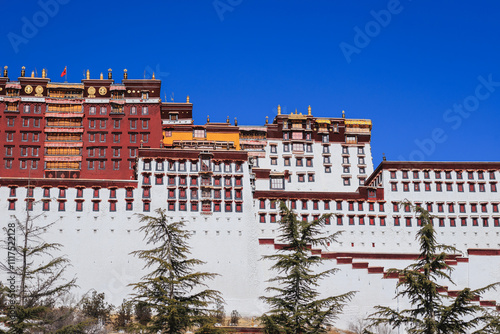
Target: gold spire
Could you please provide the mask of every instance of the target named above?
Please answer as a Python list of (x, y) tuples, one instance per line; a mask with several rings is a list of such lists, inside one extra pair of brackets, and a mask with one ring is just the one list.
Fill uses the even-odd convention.
[(186, 102), (186, 103), (190, 103), (190, 99), (189, 95), (187, 95)]
[(42, 78), (46, 78), (46, 70), (44, 67), (42, 70)]
[(266, 119), (265, 124), (269, 124), (268, 123), (269, 119), (268, 121), (268, 116), (266, 116)]
[(87, 69), (86, 74), (86, 79), (89, 80), (90, 78), (90, 74), (89, 69)]
[(298, 114), (297, 109), (296, 107), (295, 112), (295, 114)]
[(237, 126), (238, 124), (236, 116), (235, 118), (234, 125)]
[(32, 70), (31, 77), (32, 78), (36, 77), (35, 76), (34, 70), (33, 72)]
[(8, 66), (4, 66), (4, 70), (3, 75), (4, 77), (8, 77)]
[(126, 80), (128, 79), (128, 76), (127, 69), (124, 69), (124, 72), (123, 79)]
[(101, 71), (100, 76), (100, 80), (103, 80), (103, 74)]
[(22, 66), (21, 77), (25, 77), (25, 66)]
[(281, 115), (281, 107), (282, 106), (278, 105), (278, 115)]
[(210, 123), (210, 119), (208, 114), (207, 117), (207, 123)]
[(227, 118), (226, 123), (229, 124), (230, 124), (229, 116), (227, 116)]
[(153, 72), (152, 76), (152, 80), (155, 80), (155, 73)]
[(108, 79), (112, 79), (112, 70), (110, 67), (108, 70)]
[(309, 104), (308, 109), (308, 115), (311, 116), (311, 107)]
[(342, 114), (342, 118), (345, 118), (345, 112), (343, 109)]

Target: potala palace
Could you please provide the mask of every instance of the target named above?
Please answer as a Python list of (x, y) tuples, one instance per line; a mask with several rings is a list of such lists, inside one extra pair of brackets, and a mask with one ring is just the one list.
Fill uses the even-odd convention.
[[(260, 126), (239, 125), (235, 122), (214, 123), (208, 118), (202, 126), (193, 123), (191, 102), (163, 102), (160, 97), (161, 81), (154, 79), (129, 79), (125, 69), (120, 83), (114, 81), (112, 71), (91, 80), (89, 71), (80, 83), (52, 83), (44, 69), (41, 77), (26, 76), (24, 67), (18, 79), (11, 79), (6, 67), (0, 80), (0, 206), (3, 227), (28, 213), (42, 224), (55, 223), (46, 233), (47, 240), (63, 244), (62, 250), (72, 263), (67, 275), (78, 277), (76, 293), (81, 294), (92, 288), (105, 293), (109, 301), (117, 305), (132, 292), (129, 283), (138, 281), (143, 274), (143, 263), (129, 253), (147, 247), (139, 230), (139, 214), (153, 214), (156, 208), (166, 208), (171, 221), (184, 220), (191, 233), (192, 255), (206, 262), (204, 270), (220, 274), (210, 286), (221, 291), (226, 301), (226, 310), (237, 310), (244, 316), (260, 316), (267, 308), (258, 298), (265, 294), (266, 280), (276, 275), (268, 270), (270, 263), (260, 259), (282, 247), (278, 239), (279, 201), (283, 199), (303, 220), (317, 219), (322, 213), (334, 213), (327, 225), (328, 231), (344, 231), (338, 243), (312, 250), (326, 259), (323, 269), (336, 267), (341, 270), (322, 284), (321, 290), (325, 295), (357, 290), (356, 296), (347, 306), (337, 325), (342, 327), (371, 313), (374, 305), (404, 306), (406, 301), (393, 299), (398, 278), (386, 274), (387, 268), (403, 268), (417, 257), (418, 247), (414, 236), (420, 224), (414, 213), (406, 211), (397, 204), (406, 199), (432, 212), (439, 242), (456, 246), (462, 253), (447, 260), (455, 269), (452, 276), (457, 286), (448, 286), (448, 293), (463, 287), (477, 288), (500, 280), (500, 223), (498, 182), (500, 178), (500, 162), (406, 162), (384, 161), (374, 169), (370, 144), (372, 125), (371, 120), (340, 117), (315, 117), (311, 109), (284, 115), (278, 106), (277, 116)], [(476, 302), (499, 310), (500, 292), (493, 291)]]

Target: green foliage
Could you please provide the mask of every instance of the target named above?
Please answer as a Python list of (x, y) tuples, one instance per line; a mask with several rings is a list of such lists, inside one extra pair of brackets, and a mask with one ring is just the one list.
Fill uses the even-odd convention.
[(427, 334), (450, 333), (467, 333), (475, 329), (475, 333), (495, 333), (489, 329), (495, 327), (495, 321), (498, 325), (498, 317), (489, 313), (479, 305), (473, 303), (474, 299), (491, 289), (496, 289), (498, 282), (479, 289), (473, 290), (466, 288), (460, 291), (455, 299), (446, 294), (438, 292), (444, 287), (438, 281), (454, 284), (450, 276), (453, 268), (445, 262), (449, 254), (460, 253), (456, 248), (438, 243), (436, 239), (436, 232), (432, 223), (432, 217), (429, 212), (418, 206), (414, 206), (407, 201), (401, 204), (410, 207), (415, 211), (421, 222), (421, 227), (415, 236), (420, 246), (420, 255), (416, 262), (401, 270), (397, 269), (390, 269), (389, 272), (398, 273), (400, 278), (397, 288), (396, 297), (403, 297), (409, 300), (411, 308), (400, 311), (383, 306), (376, 306), (377, 312), (371, 315), (370, 319), (372, 327), (381, 324), (389, 324), (392, 328), (405, 327), (408, 333), (423, 333)]
[(118, 307), (117, 311), (116, 316), (113, 320), (113, 327), (115, 330), (126, 329), (131, 326), (132, 317), (133, 309), (133, 305), (130, 301), (124, 300), (123, 300), (122, 304)]
[(49, 326), (51, 319), (46, 318), (47, 314), (54, 305), (55, 301), (68, 293), (75, 286), (76, 278), (68, 281), (63, 278), (65, 271), (69, 265), (69, 260), (62, 256), (54, 256), (55, 253), (59, 252), (62, 245), (55, 243), (49, 243), (44, 240), (43, 235), (54, 224), (37, 225), (38, 216), (32, 216), (29, 210), (23, 218), (15, 217), (16, 243), (14, 250), (16, 257), (15, 265), (11, 267), (6, 263), (0, 263), (1, 269), (12, 274), (16, 277), (16, 285), (20, 287), (15, 293), (15, 308), (9, 314), (7, 323), (10, 327), (10, 333), (25, 333), (31, 330), (43, 330)]
[(90, 296), (86, 296), (82, 298), (81, 307), (83, 314), (88, 317), (99, 321), (103, 324), (109, 320), (110, 314), (114, 307), (106, 302), (105, 301), (105, 293), (98, 293), (93, 289)]
[(217, 274), (195, 271), (193, 268), (204, 263), (199, 260), (189, 258), (190, 249), (187, 243), (190, 234), (184, 230), (184, 222), (168, 223), (164, 209), (158, 209), (155, 216), (141, 215), (140, 221), (145, 224), (139, 229), (144, 233), (148, 244), (154, 248), (132, 252), (146, 262), (145, 269), (153, 270), (143, 277), (141, 282), (132, 285), (136, 291), (135, 299), (145, 302), (155, 313), (147, 328), (149, 333), (178, 333), (196, 325), (202, 325), (208, 322), (211, 314), (210, 306), (222, 300), (220, 292), (208, 289), (203, 290), (206, 285), (203, 281), (214, 278)]
[(237, 310), (233, 310), (230, 315), (230, 326), (237, 326), (241, 317), (241, 316)]
[(323, 259), (319, 256), (311, 254), (310, 248), (324, 246), (335, 241), (341, 231), (330, 235), (325, 235), (322, 231), (325, 225), (325, 219), (330, 215), (324, 215), (320, 218), (311, 222), (299, 220), (294, 212), (288, 209), (282, 201), (280, 207), (282, 216), (279, 229), (281, 233), (279, 239), (287, 245), (276, 254), (263, 257), (275, 262), (272, 268), (278, 275), (268, 281), (272, 283), (277, 283), (277, 286), (268, 287), (266, 291), (274, 293), (271, 297), (260, 297), (272, 308), (269, 312), (261, 317), (261, 321), (264, 325), (266, 334), (291, 333), (325, 333), (341, 311), (347, 301), (351, 299), (355, 293), (351, 291), (341, 295), (319, 299), (319, 294), (317, 290), (320, 280), (335, 273), (337, 269), (333, 268), (316, 274), (312, 268), (322, 263)]
[(140, 325), (145, 326), (151, 321), (151, 310), (148, 306), (146, 302), (141, 301), (137, 301), (134, 306), (134, 311), (136, 320)]

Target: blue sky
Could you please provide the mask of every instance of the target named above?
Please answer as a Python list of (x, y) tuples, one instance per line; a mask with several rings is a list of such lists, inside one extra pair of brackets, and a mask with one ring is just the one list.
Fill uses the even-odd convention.
[(22, 66), (26, 66), (28, 75), (36, 68), (39, 74), (45, 66), (52, 81), (59, 81), (64, 66), (68, 66), (68, 82), (80, 82), (87, 67), (94, 79), (112, 67), (115, 79), (122, 79), (122, 69), (127, 68), (130, 78), (150, 77), (153, 71), (162, 82), (162, 96), (183, 102), (188, 94), (194, 104), (195, 122), (204, 125), (207, 115), (215, 122), (237, 117), (239, 124), (264, 124), (266, 115), (273, 119), (278, 103), (287, 114), (296, 109), (305, 113), (309, 104), (315, 116), (340, 116), (344, 109), (348, 118), (368, 118), (373, 121), (372, 148), (375, 167), (381, 161), (383, 151), (389, 160), (467, 161), (499, 161), (500, 143), (500, 38), (500, 3), (493, 1), (435, 1), (413, 0), (389, 1), (201, 0), (125, 2), (121, 1), (28, 0), (4, 2), (0, 38), (0, 66), (9, 66), (10, 78), (18, 77)]

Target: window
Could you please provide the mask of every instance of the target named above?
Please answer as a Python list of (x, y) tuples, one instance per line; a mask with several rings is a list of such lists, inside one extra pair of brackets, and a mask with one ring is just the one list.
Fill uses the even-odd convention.
[(490, 187), (491, 192), (497, 192), (497, 187), (496, 183), (492, 183), (491, 182)]
[(272, 177), (271, 180), (271, 189), (284, 189), (284, 178), (282, 177)]
[(467, 226), (467, 218), (463, 217), (461, 219), (461, 226)]
[(448, 211), (449, 213), (453, 213), (455, 212), (454, 209), (454, 205), (453, 203), (449, 203), (448, 206)]
[(488, 218), (484, 218), (482, 219), (483, 221), (483, 227), (488, 227)]
[(232, 203), (230, 202), (226, 202), (225, 205), (225, 212), (232, 212)]
[(481, 210), (483, 213), (487, 213), (487, 205), (486, 203), (482, 203), (481, 206)]
[(469, 192), (475, 192), (475, 184), (473, 183), (469, 183)]
[(149, 212), (150, 210), (150, 203), (148, 202), (144, 202), (143, 205), (143, 211), (145, 212)]
[(403, 190), (404, 192), (408, 192), (409, 190), (409, 183), (405, 182), (403, 182)]
[(364, 218), (364, 216), (360, 216), (359, 219), (359, 225), (365, 225)]
[(276, 157), (272, 157), (271, 160), (271, 165), (277, 165), (277, 158)]
[(478, 218), (472, 218), (472, 225), (474, 226), (478, 226)]
[(337, 225), (343, 225), (343, 217), (341, 216), (337, 216)]
[(446, 190), (449, 191), (453, 191), (453, 184), (451, 183), (446, 183)]
[(148, 129), (149, 125), (149, 120), (142, 120), (142, 129)]
[(436, 191), (441, 192), (442, 190), (442, 183), (438, 182), (437, 184), (436, 182)]
[(480, 183), (478, 184), (479, 192), (485, 192), (485, 185), (484, 183)]
[(133, 202), (131, 201), (127, 201), (126, 204), (126, 211), (132, 211), (133, 209)]
[(439, 225), (440, 227), (444, 227), (445, 225), (444, 218), (439, 218)]
[(187, 211), (187, 207), (186, 202), (180, 202), (179, 205), (179, 211)]
[(133, 119), (129, 120), (130, 125), (129, 123), (130, 130), (131, 129), (136, 129), (137, 127), (137, 121), (136, 119)]
[(270, 145), (270, 152), (273, 153), (277, 153), (277, 145)]
[(312, 167), (313, 165), (313, 163), (312, 158), (307, 158), (306, 161), (306, 166), (308, 167)]
[[(308, 182), (314, 182), (314, 174), (308, 174)], [(361, 179), (360, 180), (361, 182)]]
[(414, 190), (415, 192), (419, 192), (420, 190), (420, 183), (416, 182), (418, 183), (414, 183)]
[(477, 204), (472, 203), (471, 205), (470, 203), (471, 207), (471, 213), (477, 213)]
[(105, 119), (101, 119), (99, 122), (100, 125), (99, 125), (101, 129), (105, 129), (106, 127), (106, 121)]
[(400, 217), (396, 216), (395, 218), (394, 216), (394, 226), (400, 226)]
[(336, 209), (338, 210), (342, 210), (342, 201), (337, 201), (336, 204)]
[(325, 173), (331, 173), (331, 167), (325, 167)]
[(343, 178), (343, 182), (344, 186), (349, 186), (350, 184), (350, 178)]
[[(142, 115), (147, 115), (149, 114), (149, 110), (147, 106), (143, 106), (142, 109)], [(148, 93), (145, 93), (146, 95), (143, 94), (143, 99), (147, 99), (148, 97)]]
[(391, 185), (391, 191), (397, 191), (397, 184), (396, 182), (392, 182)]
[(444, 207), (443, 203), (439, 203), (437, 204), (438, 208), (438, 212), (444, 212)]
[(303, 174), (299, 174), (298, 177), (298, 182), (305, 182), (305, 175)]
[(196, 138), (205, 138), (205, 129), (194, 129), (193, 132), (193, 137)]
[(102, 115), (106, 115), (107, 113), (107, 107), (100, 107), (100, 114)]
[(304, 149), (304, 145), (301, 143), (293, 143), (292, 147), (292, 151), (303, 151)]
[(355, 225), (354, 220), (354, 216), (349, 216), (349, 225)]
[(492, 206), (492, 212), (497, 213), (499, 212), (499, 204), (497, 203), (493, 203), (491, 204)]
[(95, 106), (91, 106), (90, 108), (89, 106), (89, 114), (91, 115), (95, 115), (96, 113), (96, 108)]
[[(306, 144), (306, 152), (312, 153), (313, 152), (312, 145), (313, 144)], [(310, 134), (307, 134), (308, 138), (309, 136), (308, 140), (310, 140)]]
[(67, 202), (63, 201), (59, 201), (58, 204), (59, 202), (58, 207), (58, 211), (65, 211), (65, 203)]
[(460, 213), (464, 213), (466, 212), (465, 208), (465, 204), (464, 203), (460, 203), (459, 206), (459, 211)]
[(464, 190), (463, 183), (459, 183), (458, 182), (457, 187), (458, 192), (463, 192)]
[(110, 204), (109, 211), (112, 212), (116, 212), (116, 203), (117, 202), (113, 201), (108, 203)]
[(6, 135), (6, 140), (10, 142), (12, 142), (14, 139), (14, 133), (12, 132), (7, 132)]

